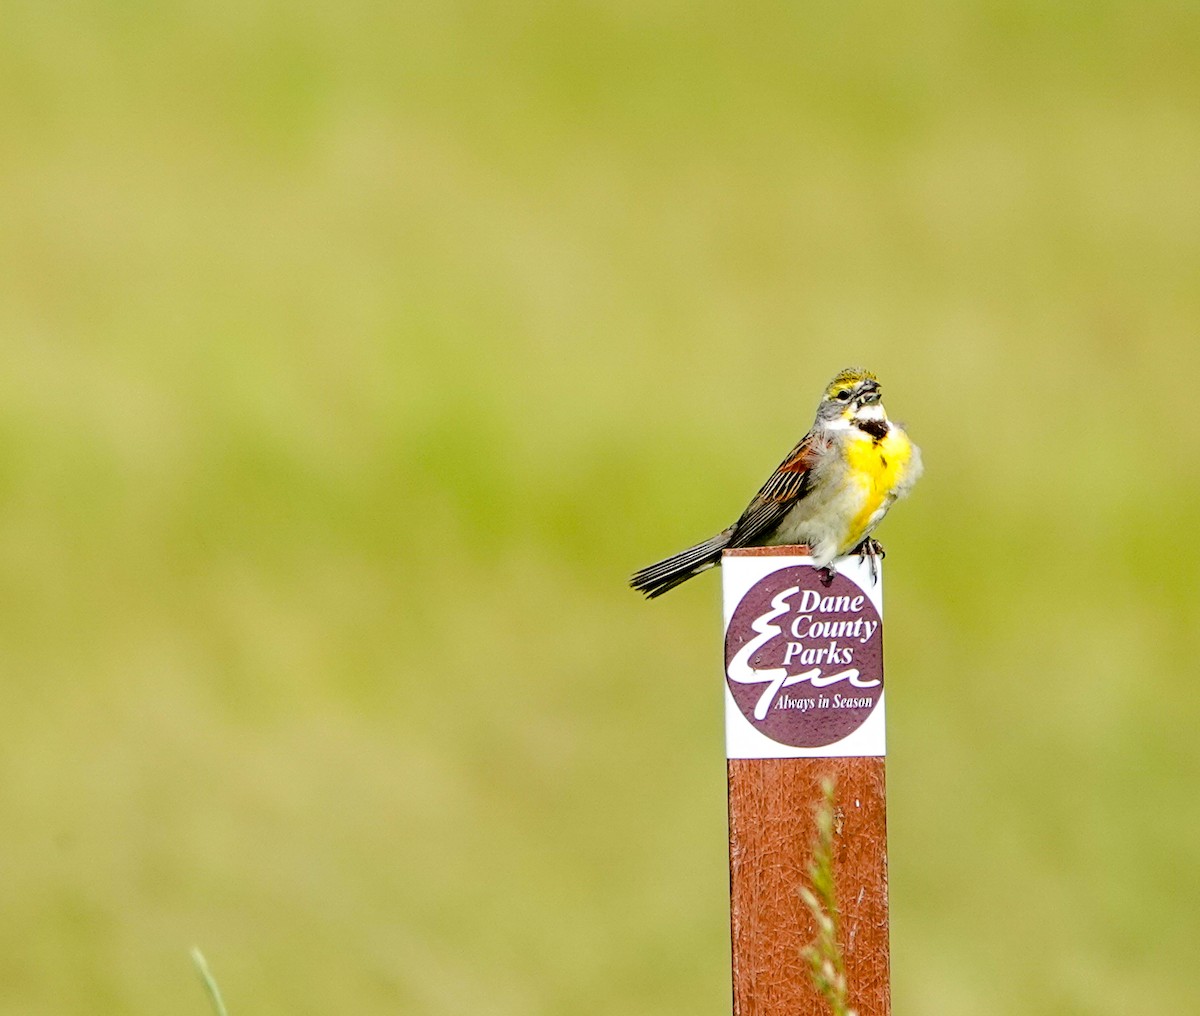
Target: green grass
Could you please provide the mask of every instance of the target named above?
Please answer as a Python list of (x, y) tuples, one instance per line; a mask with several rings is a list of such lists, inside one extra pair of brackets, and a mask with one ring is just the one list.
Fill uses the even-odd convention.
[(816, 832), (806, 868), (809, 884), (799, 886), (799, 893), (806, 908), (812, 916), (816, 933), (813, 941), (804, 947), (801, 955), (813, 985), (828, 1005), (831, 1016), (857, 1016), (857, 1011), (848, 1006), (849, 985), (843, 954), (839, 944), (840, 910), (837, 887), (833, 867), (835, 824), (839, 822), (836, 801), (836, 780), (827, 777), (822, 783), (822, 799), (815, 809)]
[(227, 1016), (227, 1011), (218, 985), (211, 971), (203, 954), (198, 947), (193, 947), (191, 954), (192, 959), (216, 1016)]
[(0, 18), (0, 539), (0, 642), (4, 656), (0, 1016), (199, 1012), (185, 950), (200, 940), (240, 1014), (722, 1014), (729, 998), (717, 577), (707, 576), (649, 606), (622, 587), (628, 571), (725, 526), (808, 423), (823, 382), (846, 363), (866, 363), (925, 451), (926, 479), (886, 524), (893, 962), (896, 1012), (999, 1014), (1195, 1011), (1200, 993), (1191, 971), (1200, 847), (1197, 547), (1190, 541), (1200, 421), (1190, 398), (1200, 314), (1200, 15), (1181, 4), (877, 3), (841, 8), (646, 4), (9, 3)]

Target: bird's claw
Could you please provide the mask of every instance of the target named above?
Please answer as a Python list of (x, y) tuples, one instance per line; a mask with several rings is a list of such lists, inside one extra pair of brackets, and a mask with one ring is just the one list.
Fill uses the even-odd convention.
[(825, 567), (817, 569), (822, 585), (827, 588), (831, 585), (836, 574), (835, 569), (831, 566), (825, 566)]
[(871, 537), (867, 537), (852, 551), (867, 563), (872, 584), (877, 584), (879, 577), (879, 563), (886, 555), (884, 549), (880, 543)]

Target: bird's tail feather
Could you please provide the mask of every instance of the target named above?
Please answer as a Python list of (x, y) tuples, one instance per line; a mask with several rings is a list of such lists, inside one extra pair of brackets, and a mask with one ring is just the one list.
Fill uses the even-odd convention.
[(650, 598), (656, 597), (719, 563), (722, 552), (729, 543), (732, 535), (729, 529), (703, 542), (636, 572), (630, 579), (630, 586)]

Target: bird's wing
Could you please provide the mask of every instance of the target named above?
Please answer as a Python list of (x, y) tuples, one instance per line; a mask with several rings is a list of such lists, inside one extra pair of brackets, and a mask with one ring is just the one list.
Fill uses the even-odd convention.
[(775, 529), (782, 519), (807, 493), (812, 470), (823, 448), (822, 440), (811, 432), (797, 444), (751, 501), (733, 528), (730, 547), (756, 546)]

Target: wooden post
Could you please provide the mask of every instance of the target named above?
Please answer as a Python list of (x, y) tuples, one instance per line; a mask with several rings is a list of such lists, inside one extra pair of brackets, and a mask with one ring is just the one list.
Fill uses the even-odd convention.
[(813, 984), (802, 952), (816, 937), (815, 921), (800, 898), (816, 839), (815, 812), (823, 798), (822, 781), (836, 779), (833, 869), (840, 909), (839, 940), (846, 971), (848, 1004), (861, 1016), (890, 1016), (882, 642), (882, 576), (874, 582), (866, 563), (855, 557), (839, 559), (832, 584), (825, 586), (802, 546), (727, 550), (723, 560), (726, 639), (726, 698), (734, 1016), (828, 1016), (831, 1008)]

